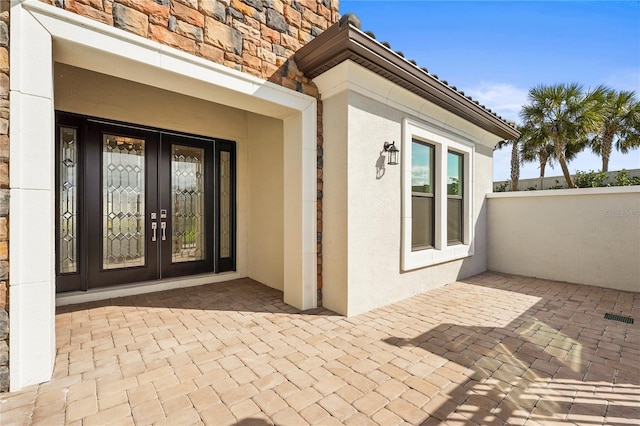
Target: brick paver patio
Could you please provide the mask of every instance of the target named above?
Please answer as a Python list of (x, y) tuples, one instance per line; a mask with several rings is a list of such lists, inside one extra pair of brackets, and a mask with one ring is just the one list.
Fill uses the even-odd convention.
[[(282, 303), (282, 294), (248, 279), (211, 285), (60, 308), (56, 317), (57, 357), (52, 381), (17, 392), (0, 395), (0, 425), (63, 424), (263, 425), (402, 424), (640, 424), (640, 294), (492, 273), (485, 273), (359, 316), (344, 318), (324, 309), (301, 313)], [(636, 318), (633, 325), (602, 318), (608, 312)]]

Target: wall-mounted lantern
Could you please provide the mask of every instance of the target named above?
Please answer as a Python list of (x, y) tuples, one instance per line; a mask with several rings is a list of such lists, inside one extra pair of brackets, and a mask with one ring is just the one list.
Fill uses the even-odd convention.
[(395, 145), (395, 141), (391, 143), (385, 142), (383, 148), (385, 152), (388, 152), (388, 160), (387, 164), (390, 165), (397, 165), (398, 163), (398, 155), (399, 151), (396, 147)]

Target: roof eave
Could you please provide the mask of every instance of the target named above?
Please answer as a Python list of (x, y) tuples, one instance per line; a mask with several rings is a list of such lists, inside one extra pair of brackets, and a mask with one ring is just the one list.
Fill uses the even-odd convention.
[(341, 28), (340, 23), (336, 23), (298, 51), (294, 57), (298, 68), (310, 78), (314, 78), (346, 60), (351, 60), (427, 100), (504, 139), (513, 139), (519, 136), (518, 130), (480, 105), (408, 61), (346, 22)]

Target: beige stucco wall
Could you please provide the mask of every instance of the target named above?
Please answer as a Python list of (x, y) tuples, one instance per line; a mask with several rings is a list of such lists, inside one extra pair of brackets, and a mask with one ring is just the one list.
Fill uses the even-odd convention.
[(323, 243), (322, 248), (323, 270), (323, 287), (322, 291), (323, 305), (328, 308), (340, 313), (346, 313), (348, 309), (347, 299), (348, 293), (348, 265), (349, 261), (348, 250), (348, 177), (347, 171), (349, 159), (347, 145), (348, 132), (347, 125), (347, 93), (343, 92), (336, 96), (323, 100), (323, 121), (324, 125), (323, 132), (324, 143), (323, 148)]
[[(401, 166), (386, 166), (386, 157), (381, 157), (384, 141), (402, 142), (402, 122), (407, 118), (420, 122), (425, 120), (425, 116), (410, 113), (352, 91), (344, 91), (323, 99), (324, 112), (323, 271), (323, 305), (342, 314), (353, 315), (373, 309), (484, 271), (487, 267), (486, 238), (486, 208), (485, 194), (491, 190), (492, 166), (492, 149), (482, 145), (475, 146), (473, 222), (475, 245), (475, 255), (469, 257), (406, 272), (401, 269), (402, 218), (401, 203)], [(443, 113), (434, 105), (433, 115)], [(381, 177), (380, 166), (385, 168)]]
[(640, 187), (613, 187), (566, 190), (554, 190), (519, 193), (490, 194), (488, 202), (489, 220), (489, 270), (623, 290), (640, 291)]
[(55, 64), (55, 107), (59, 110), (206, 136), (237, 141), (238, 216), (237, 233), (237, 270), (244, 276), (248, 276), (274, 288), (283, 289), (283, 127), (282, 121), (129, 81), (62, 64)]
[(55, 108), (59, 110), (172, 130), (180, 131), (204, 136), (220, 138), (243, 142), (247, 137), (247, 112), (130, 81), (113, 77), (60, 63), (56, 63), (54, 70), (55, 75), (54, 88)]
[(283, 290), (284, 276), (284, 227), (283, 210), (284, 206), (283, 149), (284, 130), (282, 121), (255, 114), (248, 114), (248, 158), (249, 194), (247, 239), (248, 243), (248, 275), (252, 278), (276, 289)]

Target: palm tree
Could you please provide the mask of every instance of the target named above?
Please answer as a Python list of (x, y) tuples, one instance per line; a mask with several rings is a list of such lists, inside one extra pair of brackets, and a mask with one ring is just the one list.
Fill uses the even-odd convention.
[(550, 162), (553, 158), (553, 145), (549, 142), (545, 144), (531, 139), (526, 139), (522, 146), (521, 157), (523, 162), (533, 162), (538, 161), (540, 173), (539, 175), (540, 185), (539, 189), (544, 189), (543, 184), (547, 164), (553, 167), (552, 163)]
[(520, 115), (529, 133), (529, 138), (533, 144), (545, 144), (550, 141), (553, 145), (553, 150), (556, 159), (560, 165), (569, 188), (575, 188), (567, 163), (567, 150), (570, 145), (575, 145), (587, 139), (588, 135), (596, 131), (600, 123), (600, 111), (605, 90), (602, 86), (592, 91), (585, 93), (581, 85), (574, 83), (569, 84), (559, 84), (552, 86), (539, 85), (531, 89), (528, 96), (529, 104), (524, 106)]
[[(554, 163), (556, 159), (556, 156), (553, 143), (549, 141), (542, 143), (533, 139), (526, 139), (527, 134), (524, 134), (525, 139), (522, 145), (521, 152), (522, 163), (539, 161), (540, 177), (540, 189), (544, 189), (543, 183), (545, 175), (546, 167), (554, 168)], [(571, 161), (584, 149), (585, 145), (584, 141), (568, 145), (565, 154), (567, 161)]]
[(511, 145), (511, 170), (510, 174), (511, 184), (511, 191), (518, 191), (518, 187), (520, 172), (520, 166), (521, 160), (520, 156), (522, 136), (522, 129), (518, 129), (521, 131), (521, 135), (519, 138), (507, 140), (504, 140), (498, 143), (497, 148), (502, 149), (503, 147)]
[(631, 91), (622, 91), (616, 92), (615, 90), (607, 89), (605, 94), (602, 115), (602, 122), (598, 133), (591, 139), (589, 143), (593, 152), (602, 158), (602, 172), (607, 172), (611, 153), (614, 146), (619, 151), (626, 154), (631, 148), (640, 147), (640, 104), (635, 97), (635, 92)]
[(512, 141), (511, 159), (510, 162), (511, 167), (511, 171), (510, 175), (511, 179), (511, 191), (518, 191), (519, 178), (520, 172), (520, 163), (521, 163), (519, 151), (520, 142), (518, 138)]

